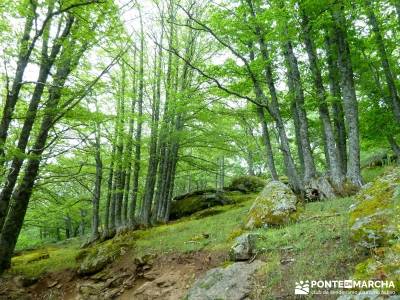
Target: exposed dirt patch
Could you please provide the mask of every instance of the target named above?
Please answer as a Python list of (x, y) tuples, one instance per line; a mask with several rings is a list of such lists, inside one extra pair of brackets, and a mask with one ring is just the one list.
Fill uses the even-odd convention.
[(145, 272), (141, 277), (136, 280), (132, 289), (127, 290), (118, 298), (123, 300), (134, 299), (140, 300), (161, 299), (170, 300), (181, 299), (185, 295), (187, 290), (196, 278), (210, 269), (219, 265), (224, 261), (226, 254), (219, 252), (205, 252), (204, 251), (180, 255), (176, 254), (162, 257), (156, 260), (152, 268)]
[(153, 300), (157, 299), (170, 300), (181, 299), (185, 295), (187, 290), (196, 278), (208, 270), (221, 264), (226, 258), (226, 252), (215, 252), (200, 251), (184, 254), (170, 254), (157, 257), (151, 256), (136, 258), (128, 253), (96, 274), (90, 276), (80, 277), (72, 270), (48, 274), (36, 280), (31, 281), (23, 277), (5, 278), (1, 279), (0, 286), (0, 299), (100, 299), (122, 299)]

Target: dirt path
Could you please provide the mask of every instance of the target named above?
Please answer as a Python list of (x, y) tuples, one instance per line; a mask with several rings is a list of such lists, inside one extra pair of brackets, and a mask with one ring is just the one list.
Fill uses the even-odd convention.
[(142, 259), (138, 259), (128, 254), (122, 257), (98, 273), (90, 276), (80, 277), (72, 270), (68, 270), (58, 273), (48, 274), (32, 284), (21, 277), (8, 278), (0, 283), (0, 299), (75, 299), (89, 299), (154, 300), (158, 299), (169, 300), (178, 300), (185, 296), (187, 290), (196, 278), (208, 270), (221, 264), (226, 258), (226, 252), (217, 252), (200, 251), (184, 254), (170, 254), (157, 257), (146, 257)]

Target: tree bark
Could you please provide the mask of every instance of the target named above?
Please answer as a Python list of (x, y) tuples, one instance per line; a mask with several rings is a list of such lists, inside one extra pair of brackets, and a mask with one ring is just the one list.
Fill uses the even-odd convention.
[(369, 22), (371, 26), (374, 33), (375, 39), (379, 54), (381, 62), (382, 68), (384, 72), (389, 93), (392, 104), (393, 113), (396, 121), (400, 124), (400, 100), (398, 95), (398, 91), (396, 86), (395, 81), (388, 57), (378, 21), (374, 12), (373, 6), (371, 0), (365, 0), (365, 4), (367, 11)]
[(335, 34), (337, 38), (338, 50), (338, 64), (341, 77), (341, 85), (344, 108), (344, 112), (348, 130), (348, 156), (346, 177), (356, 186), (360, 187), (362, 184), (360, 165), (360, 153), (358, 107), (357, 99), (355, 89), (353, 70), (349, 46), (347, 39), (347, 34), (345, 29), (346, 23), (343, 13), (343, 6), (341, 2), (338, 8), (335, 9), (333, 13), (335, 30)]
[(23, 222), (31, 195), (34, 184), (38, 174), (43, 151), (44, 151), (49, 131), (53, 125), (55, 115), (54, 110), (56, 110), (61, 97), (62, 88), (67, 78), (71, 71), (79, 61), (70, 55), (68, 60), (57, 70), (55, 77), (53, 86), (49, 89), (49, 96), (38, 134), (31, 152), (31, 156), (26, 165), (23, 178), (13, 194), (11, 207), (2, 231), (0, 237), (0, 273), (10, 267), (11, 259)]
[(392, 150), (397, 157), (397, 161), (400, 161), (400, 147), (393, 136), (391, 135), (389, 136), (387, 136), (388, 141), (392, 149)]
[(4, 164), (5, 160), (5, 145), (8, 134), (8, 130), (17, 101), (19, 97), (19, 93), (22, 86), (22, 79), (31, 54), (33, 49), (32, 44), (33, 42), (29, 45), (30, 34), (32, 29), (33, 22), (36, 16), (36, 4), (33, 0), (29, 3), (32, 7), (32, 12), (29, 12), (25, 22), (24, 29), (20, 42), (20, 47), (18, 57), (17, 66), (11, 90), (9, 90), (6, 96), (6, 100), (3, 108), (3, 112), (2, 117), (0, 123), (0, 168), (2, 168)]
[(143, 116), (143, 109), (144, 87), (144, 32), (142, 18), (141, 14), (139, 9), (140, 22), (141, 24), (140, 55), (139, 60), (139, 83), (138, 106), (138, 118), (136, 131), (135, 138), (135, 155), (134, 162), (133, 179), (131, 200), (129, 208), (129, 223), (132, 228), (135, 224), (135, 214), (138, 195), (139, 187), (140, 166), (141, 154), (141, 144)]
[[(17, 147), (18, 153), (13, 157), (10, 169), (6, 179), (2, 190), (0, 194), (0, 233), (6, 217), (12, 192), (15, 186), (23, 163), (25, 159), (25, 152), (33, 125), (35, 121), (39, 104), (51, 69), (58, 55), (62, 45), (63, 40), (69, 35), (74, 19), (69, 16), (63, 32), (60, 37), (56, 38), (49, 57), (47, 53), (48, 50), (49, 28), (45, 31), (43, 38), (44, 38), (42, 47), (41, 62), (38, 78), (27, 110), (25, 119), (19, 137)], [(52, 5), (49, 9), (48, 15), (52, 12)], [(49, 21), (48, 26), (52, 25)]]
[(162, 50), (163, 28), (162, 29), (158, 51), (158, 58), (156, 51), (154, 62), (155, 65), (154, 76), (158, 80), (155, 80), (152, 112), (151, 128), (149, 150), (149, 159), (144, 194), (141, 212), (141, 223), (145, 226), (150, 226), (150, 212), (151, 214), (155, 186), (156, 182), (159, 159), (158, 154), (158, 132), (160, 108), (161, 92), (162, 61)]
[(338, 148), (339, 154), (339, 160), (341, 164), (341, 170), (345, 176), (347, 169), (347, 149), (346, 132), (342, 100), (340, 85), (340, 79), (339, 72), (337, 64), (337, 50), (334, 33), (327, 32), (325, 38), (325, 43), (326, 53), (328, 68), (328, 75), (330, 92), (333, 98), (332, 109), (335, 132), (336, 144)]
[(99, 209), (101, 194), (102, 175), (103, 171), (103, 167), (101, 155), (100, 129), (100, 125), (97, 121), (96, 126), (96, 130), (95, 153), (96, 171), (95, 178), (95, 184), (93, 193), (92, 206), (92, 223), (91, 230), (92, 228), (91, 237), (92, 241), (99, 239)]
[(297, 141), (298, 145), (300, 162), (302, 162), (304, 171), (303, 175), (303, 179), (305, 183), (315, 176), (316, 170), (310, 145), (307, 115), (304, 106), (304, 94), (297, 59), (294, 54), (292, 44), (290, 40), (289, 40), (284, 43), (284, 54), (287, 66), (287, 70), (288, 84), (290, 92), (293, 96), (294, 100), (294, 104), (292, 110), (294, 114), (295, 126), (297, 129), (298, 140)]
[(317, 52), (316, 54), (315, 46), (312, 39), (310, 29), (310, 24), (306, 14), (303, 10), (301, 14), (303, 35), (307, 53), (313, 78), (318, 101), (319, 113), (323, 127), (326, 144), (325, 142), (326, 151), (329, 156), (329, 164), (330, 177), (336, 188), (341, 189), (344, 181), (343, 174), (340, 163), (338, 151), (335, 144), (335, 137), (330, 118), (328, 106), (326, 100), (326, 92), (323, 83), (321, 72), (318, 63)]
[(271, 144), (269, 131), (267, 122), (266, 121), (264, 112), (264, 108), (258, 106), (257, 109), (258, 116), (262, 126), (262, 136), (264, 144), (267, 157), (267, 163), (269, 170), (271, 176), (273, 180), (279, 180), (279, 178), (278, 174), (276, 170), (274, 156)]
[[(282, 154), (284, 158), (284, 164), (286, 173), (290, 184), (295, 193), (304, 195), (304, 186), (299, 176), (295, 166), (291, 152), (289, 141), (286, 134), (284, 123), (281, 116), (279, 104), (273, 76), (272, 68), (268, 50), (260, 26), (256, 24), (255, 31), (264, 64), (264, 74), (268, 89), (269, 89), (271, 100), (268, 106), (268, 111), (276, 124), (280, 141)], [(253, 84), (258, 96), (264, 99), (263, 103), (268, 103), (257, 80), (253, 80)], [(247, 0), (253, 20), (256, 20), (256, 14), (251, 0)]]

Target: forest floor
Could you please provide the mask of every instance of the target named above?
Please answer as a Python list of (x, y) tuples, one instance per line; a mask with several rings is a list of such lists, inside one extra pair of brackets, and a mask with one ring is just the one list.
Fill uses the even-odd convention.
[[(88, 299), (79, 292), (85, 291), (84, 295), (92, 295), (96, 299), (114, 295), (121, 299), (163, 299), (167, 300), (182, 299), (194, 280), (213, 267), (228, 264), (228, 251), (235, 237), (242, 233), (240, 225), (257, 194), (243, 194), (238, 204), (211, 208), (186, 218), (153, 228), (126, 233), (106, 242), (121, 248), (122, 255), (96, 275), (79, 276), (75, 271), (78, 266), (75, 258), (80, 251), (79, 240), (23, 252), (13, 258), (12, 267), (0, 280), (0, 299), (16, 298), (21, 299), (80, 299)], [(356, 251), (349, 238), (348, 217), (348, 209), (354, 198), (338, 198), (321, 202), (307, 203), (301, 218), (298, 222), (279, 228), (259, 229), (258, 250), (257, 258), (267, 262), (264, 275), (257, 279), (255, 299), (295, 299), (293, 294), (295, 282), (302, 280), (349, 279), (354, 270), (354, 266), (364, 258), (364, 254)], [(370, 170), (368, 181), (380, 174), (380, 170)]]

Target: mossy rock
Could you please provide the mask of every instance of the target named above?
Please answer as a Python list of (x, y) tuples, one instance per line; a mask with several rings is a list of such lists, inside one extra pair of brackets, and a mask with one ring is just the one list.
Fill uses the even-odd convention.
[(400, 293), (400, 242), (390, 247), (384, 247), (376, 249), (373, 256), (358, 264), (355, 269), (354, 280), (378, 280), (393, 281), (395, 288), (396, 293)]
[(229, 187), (230, 190), (236, 190), (241, 191), (246, 193), (253, 192), (260, 192), (263, 188), (265, 186), (266, 182), (265, 180), (256, 176), (241, 176), (233, 179)]
[(226, 197), (222, 191), (211, 192), (205, 191), (202, 195), (199, 190), (197, 193), (191, 193), (184, 197), (180, 197), (171, 202), (170, 219), (175, 220), (187, 216), (191, 215), (199, 211), (213, 207), (219, 205), (224, 205), (233, 203), (228, 197)]
[(79, 275), (87, 275), (94, 274), (100, 271), (106, 267), (110, 263), (114, 261), (121, 253), (122, 246), (117, 243), (113, 243), (113, 240), (111, 240), (106, 242), (84, 250), (80, 251), (76, 257), (76, 261), (80, 264), (77, 271)]
[(400, 232), (399, 228), (400, 220), (400, 169), (398, 168), (387, 174), (364, 186), (356, 197), (356, 203), (350, 209), (350, 215), (351, 237), (359, 246), (367, 248), (372, 248), (391, 245), (389, 242), (400, 238)]
[(296, 220), (299, 215), (297, 207), (298, 199), (291, 189), (283, 183), (279, 181), (270, 181), (265, 187), (255, 200), (249, 212), (244, 226), (249, 229), (272, 225), (282, 225)]
[(13, 258), (12, 261), (13, 264), (27, 264), (38, 261), (42, 260), (47, 259), (50, 257), (49, 252), (46, 250), (48, 249), (39, 249), (37, 250), (26, 254), (22, 254)]

